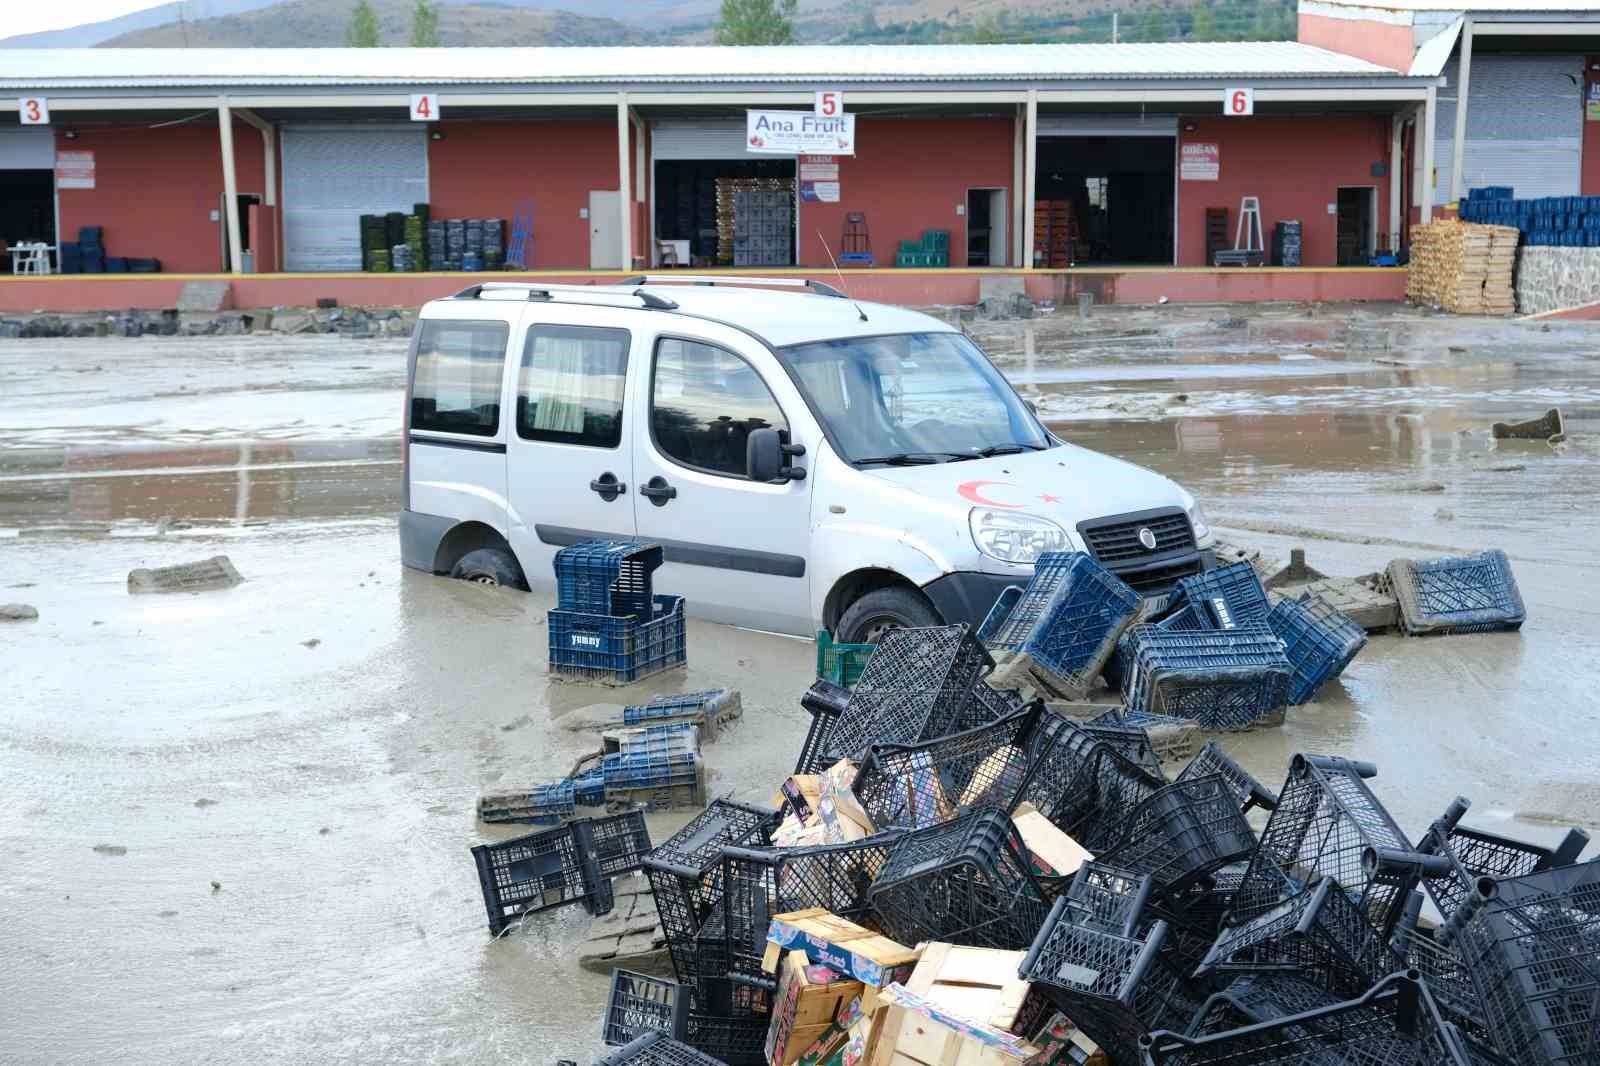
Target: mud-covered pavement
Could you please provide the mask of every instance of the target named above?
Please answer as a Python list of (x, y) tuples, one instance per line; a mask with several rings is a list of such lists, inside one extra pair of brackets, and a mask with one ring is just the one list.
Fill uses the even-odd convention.
[[(6, 681), (0, 730), (0, 1061), (28, 1063), (514, 1063), (587, 1058), (595, 1049), (606, 980), (575, 965), (588, 920), (581, 908), (558, 909), (491, 943), (467, 847), (485, 838), (472, 813), (479, 790), (557, 778), (588, 745), (561, 720), (589, 704), (727, 683), (744, 691), (745, 719), (705, 751), (719, 791), (761, 800), (792, 763), (805, 721), (796, 701), (813, 673), (810, 643), (690, 623), (690, 670), (622, 691), (551, 683), (544, 677), (544, 599), (401, 571), (394, 529), (404, 343), (315, 337), (30, 341), (0, 343), (0, 600), (38, 606), (39, 621), (0, 624)], [(1294, 750), (1360, 755), (1380, 764), (1374, 787), (1407, 829), (1417, 833), (1459, 792), (1475, 801), (1467, 821), (1552, 840), (1568, 822), (1600, 832), (1600, 617), (1593, 546), (1600, 489), (1600, 329), (1421, 317), (1409, 311), (1264, 309), (1243, 320), (1222, 309), (1168, 308), (975, 327), (975, 335), (1066, 438), (1152, 466), (1188, 484), (1229, 538), (1286, 553), (1296, 543), (1327, 573), (1366, 573), (1396, 555), (1502, 546), (1512, 557), (1530, 616), (1521, 634), (1424, 639), (1375, 638), (1342, 679), (1280, 729), (1227, 738), (1232, 752), (1274, 787)], [(233, 590), (175, 597), (129, 597), (127, 570), (226, 553), (248, 580)], [(1572, 439), (1562, 446), (1491, 441), (1489, 422), (1537, 414), (1560, 404)]]

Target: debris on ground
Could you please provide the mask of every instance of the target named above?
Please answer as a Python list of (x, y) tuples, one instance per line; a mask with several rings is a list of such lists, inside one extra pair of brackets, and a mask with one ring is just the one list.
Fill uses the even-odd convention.
[(1559, 408), (1552, 408), (1540, 417), (1515, 423), (1497, 422), (1492, 424), (1491, 431), (1492, 437), (1497, 440), (1506, 439), (1548, 440), (1558, 436), (1565, 438), (1565, 432), (1563, 418)]
[(122, 856), (127, 854), (127, 848), (121, 845), (103, 844), (98, 844), (91, 849), (98, 854), (117, 856)]
[(127, 585), (130, 594), (148, 594), (190, 592), (229, 588), (239, 585), (244, 580), (226, 555), (219, 555), (208, 559), (155, 569), (143, 568), (133, 570), (128, 574)]
[(1419, 493), (1428, 494), (1446, 492), (1447, 486), (1442, 483), (1428, 480), (1404, 481), (1395, 483), (1390, 486), (1391, 491), (1402, 493)]
[(0, 621), (11, 622), (36, 620), (39, 616), (38, 610), (32, 605), (21, 603), (0, 604)]
[(1269, 574), (1262, 574), (1262, 581), (1265, 589), (1272, 590), (1294, 585), (1298, 585), (1328, 579), (1326, 575), (1309, 566), (1306, 561), (1304, 548), (1297, 547), (1292, 549), (1289, 563), (1281, 566)]
[(593, 919), (584, 943), (578, 950), (578, 963), (583, 969), (606, 974), (618, 966), (650, 974), (670, 976), (672, 972), (654, 898), (649, 885), (642, 877), (630, 876), (613, 882), (614, 906), (609, 913)]

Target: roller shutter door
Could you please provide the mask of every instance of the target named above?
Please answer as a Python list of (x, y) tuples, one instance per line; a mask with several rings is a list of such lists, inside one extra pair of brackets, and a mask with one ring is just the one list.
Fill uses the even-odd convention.
[(663, 120), (651, 123), (651, 152), (654, 160), (743, 160), (757, 158), (777, 158), (773, 156), (753, 156), (746, 151), (745, 141), (746, 125), (743, 120), (702, 122)]
[(1038, 117), (1037, 132), (1039, 137), (1070, 136), (1123, 137), (1136, 136), (1161, 136), (1174, 137), (1177, 133), (1177, 117), (1173, 115), (1146, 116), (1115, 114), (1042, 114)]
[(286, 127), (283, 132), (283, 216), (285, 269), (308, 272), (361, 271), (359, 215), (410, 211), (415, 203), (429, 200), (426, 131), (420, 124), (415, 128), (327, 127)]
[[(1584, 64), (1582, 56), (1499, 56), (1475, 55), (1469, 90), (1464, 190), (1487, 185), (1512, 186), (1519, 198), (1579, 195), (1581, 187)], [(1435, 164), (1437, 175), (1435, 202), (1446, 202), (1451, 198), (1453, 150), (1458, 64), (1453, 59), (1444, 70), (1449, 85), (1442, 89), (1436, 128)]]
[(14, 128), (0, 130), (0, 169), (53, 170), (55, 149), (54, 132), (51, 128)]

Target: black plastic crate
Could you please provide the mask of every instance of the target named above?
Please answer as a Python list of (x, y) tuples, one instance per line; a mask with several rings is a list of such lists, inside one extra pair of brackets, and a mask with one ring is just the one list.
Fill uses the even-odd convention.
[(1009, 817), (1001, 811), (986, 808), (936, 826), (906, 834), (891, 847), (887, 861), (870, 889), (870, 904), (887, 936), (905, 945), (934, 940), (1014, 950), (1028, 945), (1046, 912), (1041, 890), (1031, 871), (1031, 858)]
[(1207, 999), (1185, 1032), (1188, 1037), (1204, 1036), (1272, 1021), (1289, 1016), (1334, 1006), (1344, 1001), (1341, 997), (1307, 978), (1289, 972), (1256, 972), (1239, 974), (1224, 988)]
[[(1132, 727), (1141, 730), (1158, 766), (1170, 761), (1188, 760), (1195, 755), (1200, 731), (1199, 724), (1192, 720), (1146, 711), (1128, 712), (1115, 707), (1085, 721), (1084, 728), (1093, 730), (1097, 727)], [(1148, 760), (1141, 755), (1135, 760), (1145, 764)]]
[(687, 1021), (686, 1040), (688, 1044), (727, 1066), (766, 1066), (765, 1041), (770, 1022), (766, 1017), (749, 1018), (691, 1013)]
[(674, 981), (647, 976), (623, 969), (613, 970), (602, 1031), (603, 1043), (610, 1046), (625, 1046), (646, 1033), (655, 1032), (680, 1040), (685, 1036), (690, 998), (689, 993)]
[(969, 703), (974, 685), (994, 665), (987, 652), (965, 626), (898, 629), (885, 634), (851, 693), (847, 707), (833, 725), (829, 739), (830, 755), (854, 758), (875, 743), (912, 744), (949, 733)]
[(616, 1051), (596, 1060), (594, 1066), (723, 1066), (722, 1062), (682, 1042), (656, 1032), (651, 1032), (642, 1035)]
[(1557, 847), (1549, 848), (1457, 824), (1466, 807), (1463, 799), (1457, 818), (1444, 825), (1437, 821), (1418, 845), (1418, 850), (1445, 856), (1451, 863), (1450, 875), (1426, 880), (1425, 886), (1441, 916), (1453, 915), (1472, 893), (1480, 877), (1499, 879), (1517, 877), (1576, 862), (1589, 841), (1589, 835), (1579, 828), (1572, 828)]
[(1177, 782), (1215, 774), (1222, 776), (1238, 798), (1242, 812), (1257, 807), (1270, 811), (1277, 806), (1277, 796), (1233, 759), (1214, 740), (1208, 742), (1177, 777)]
[(1147, 1063), (1153, 1066), (1364, 1066), (1505, 1066), (1490, 1053), (1471, 1046), (1463, 1035), (1442, 1017), (1426, 986), (1404, 973), (1390, 975), (1359, 998), (1204, 1036), (1185, 1036), (1173, 1031), (1155, 1031), (1142, 1040)]
[(1298, 600), (1283, 599), (1274, 604), (1268, 616), (1268, 625), (1284, 644), (1285, 653), (1293, 668), (1294, 676), (1288, 700), (1291, 705), (1301, 705), (1312, 699), (1323, 684), (1341, 674), (1368, 641), (1366, 631), (1321, 597), (1309, 594)]
[(558, 593), (558, 606), (561, 610), (604, 615), (631, 615), (642, 620), (652, 616), (652, 574), (664, 561), (661, 545), (623, 541), (592, 540), (560, 549), (555, 553), (554, 562)]
[(1475, 556), (1425, 560), (1393, 559), (1386, 570), (1387, 582), (1400, 606), (1402, 626), (1410, 634), (1483, 632), (1520, 629), (1527, 613), (1505, 552), (1491, 549)]
[(1062, 828), (1091, 853), (1097, 854), (1121, 839), (1126, 821), (1145, 800), (1165, 787), (1167, 783), (1110, 746), (1100, 742), (1090, 780), (1092, 789), (1087, 811), (1072, 825)]
[(1040, 614), (1021, 643), (1020, 650), (1031, 658), (1031, 669), (1054, 690), (1068, 696), (1082, 695), (1094, 687), (1122, 632), (1135, 618), (1140, 608), (1140, 596), (1086, 553), (1063, 553), (1069, 556), (1064, 572)]
[(653, 602), (653, 612), (643, 617), (630, 614), (610, 615), (553, 609), (548, 614), (550, 673), (571, 678), (627, 684), (686, 663), (686, 634), (683, 596), (656, 596)]
[(1387, 975), (1405, 969), (1405, 962), (1366, 920), (1364, 914), (1335, 881), (1325, 880), (1246, 922), (1224, 929), (1198, 967), (1201, 974), (1217, 971), (1290, 971), (1318, 982), (1343, 998), (1358, 996)]
[(1265, 625), (1253, 625), (1226, 631), (1171, 632), (1143, 624), (1133, 629), (1133, 658), (1126, 682), (1126, 700), (1130, 710), (1155, 712), (1196, 720), (1205, 730), (1246, 730), (1286, 705), (1294, 673), (1280, 642)]
[(812, 774), (820, 772), (837, 761), (830, 754), (830, 741), (834, 725), (848, 707), (851, 691), (848, 687), (823, 679), (818, 679), (810, 687), (801, 699), (801, 705), (812, 717), (795, 768), (795, 774)]
[(1471, 975), (1458, 957), (1455, 950), (1437, 940), (1433, 930), (1422, 929), (1415, 924), (1402, 923), (1391, 938), (1391, 945), (1405, 960), (1406, 965), (1425, 981), (1445, 1015), (1464, 1031), (1482, 1039), (1488, 1039), (1488, 1030), (1482, 1003)]
[(1209, 628), (1224, 631), (1265, 624), (1271, 605), (1259, 576), (1249, 562), (1240, 561), (1179, 579), (1176, 592), (1169, 605), (1174, 612), (1183, 607), (1191, 607), (1197, 618)]
[(1079, 724), (1053, 714), (1045, 714), (1030, 739), (1028, 754), (1029, 773), (1019, 792), (1019, 802), (1029, 802), (1059, 828), (1076, 825), (1091, 812), (1095, 788), (1095, 774), (1100, 752), (1109, 747)]
[(1172, 783), (1149, 795), (1126, 815), (1114, 844), (1094, 850), (1101, 861), (1124, 870), (1150, 875), (1165, 891), (1180, 892), (1205, 878), (1210, 872), (1251, 855), (1258, 843), (1227, 780), (1218, 773)]
[(474, 846), (471, 851), (478, 873), (491, 932), (497, 935), (521, 916), (568, 904), (583, 903), (596, 915), (608, 913), (613, 903), (609, 879), (602, 874), (590, 820), (581, 819), (559, 827), (492, 844)]
[(1229, 864), (1211, 872), (1198, 884), (1183, 892), (1166, 892), (1162, 899), (1163, 908), (1174, 924), (1207, 939), (1206, 952), (1210, 950), (1210, 943), (1219, 933), (1227, 916), (1233, 907), (1235, 898), (1248, 866), (1248, 860)]
[(1102, 862), (1088, 861), (1081, 865), (1063, 894), (1075, 924), (1127, 937), (1134, 936), (1141, 927), (1150, 924), (1144, 918), (1154, 885), (1151, 875), (1122, 870)]
[(872, 745), (855, 779), (852, 789), (875, 828), (922, 828), (952, 819), (963, 809), (990, 805), (1009, 812), (1015, 808), (1027, 774), (1026, 741), (1044, 714), (1041, 704), (986, 725), (914, 745)]
[(1028, 706), (1017, 689), (996, 689), (981, 679), (973, 687), (966, 704), (947, 729), (946, 733), (959, 732), (985, 725), (1022, 711)]
[(1439, 939), (1454, 950), (1475, 984), (1491, 1039), (1502, 1054), (1523, 1064), (1593, 1065), (1600, 1057), (1600, 859), (1502, 880), (1480, 879), (1472, 895), (1439, 932)]
[(1139, 1038), (1154, 1028), (1186, 1027), (1200, 1003), (1182, 972), (1175, 967), (1163, 948), (1170, 931), (1166, 922), (1157, 920), (1142, 932), (1116, 933), (1084, 919), (1063, 895), (1040, 928), (1019, 969), (1019, 975), (1039, 989), (1105, 1052), (1115, 1066), (1135, 1066), (1140, 1060)]
[(1153, 777), (1166, 780), (1161, 760), (1149, 735), (1142, 726), (1108, 721), (1104, 715), (1084, 722), (1082, 728), (1092, 736), (1121, 753), (1131, 761), (1145, 769)]
[(1335, 757), (1298, 754), (1293, 758), (1276, 806), (1260, 836), (1260, 843), (1235, 899), (1235, 920), (1244, 922), (1278, 905), (1285, 898), (1315, 878), (1332, 878), (1359, 898), (1368, 921), (1385, 939), (1394, 928), (1413, 885), (1401, 884), (1364, 868), (1364, 853), (1369, 848), (1401, 854), (1412, 852), (1410, 842), (1365, 783), (1377, 772), (1375, 765)]
[(600, 872), (605, 877), (616, 877), (642, 869), (643, 859), (653, 850), (644, 813), (639, 810), (592, 819), (590, 828)]

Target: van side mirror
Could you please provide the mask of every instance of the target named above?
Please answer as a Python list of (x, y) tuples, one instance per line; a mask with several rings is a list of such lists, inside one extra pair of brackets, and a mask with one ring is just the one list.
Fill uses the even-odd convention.
[(805, 454), (805, 447), (798, 445), (788, 444), (788, 432), (769, 427), (752, 430), (747, 437), (747, 476), (753, 481), (768, 483), (804, 479), (806, 471), (802, 468), (789, 465), (791, 458)]

